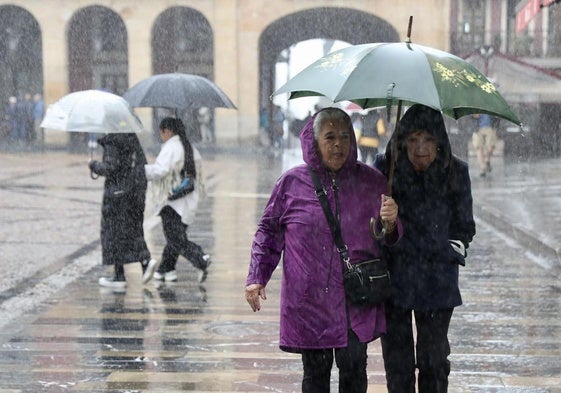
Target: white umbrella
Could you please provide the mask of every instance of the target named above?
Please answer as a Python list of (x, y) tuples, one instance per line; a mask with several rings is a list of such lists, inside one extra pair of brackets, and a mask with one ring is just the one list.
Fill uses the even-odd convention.
[(41, 124), (41, 128), (55, 129), (70, 132), (111, 133), (137, 133), (142, 131), (143, 127), (139, 119), (130, 105), (126, 100), (119, 96), (111, 93), (98, 90), (84, 90), (65, 95), (56, 102), (48, 107), (46, 114)]

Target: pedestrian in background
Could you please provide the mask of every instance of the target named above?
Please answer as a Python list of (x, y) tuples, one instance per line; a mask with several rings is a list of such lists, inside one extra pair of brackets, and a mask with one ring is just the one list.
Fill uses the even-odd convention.
[[(363, 120), (363, 116), (359, 113), (354, 112), (350, 115), (355, 135), (356, 140), (359, 141), (361, 136), (362, 136), (363, 124), (364, 126)], [(360, 151), (360, 147), (357, 152), (361, 154), (360, 160), (361, 159), (362, 161), (362, 154)]]
[(476, 123), (476, 132), (473, 133), (472, 140), (473, 146), (476, 151), (477, 160), (480, 170), (480, 176), (485, 177), (487, 173), (491, 172), (491, 158), (493, 154), (497, 139), (497, 132), (493, 124), (493, 120), (491, 116), (487, 114), (477, 114), (473, 116)]
[(89, 169), (95, 174), (105, 177), (102, 207), (101, 224), (102, 265), (114, 265), (114, 276), (109, 278), (101, 277), (98, 282), (100, 286), (123, 290), (127, 287), (124, 265), (133, 262), (141, 262), (143, 273), (142, 280), (143, 284), (149, 281), (158, 265), (156, 260), (152, 259), (145, 241), (143, 226), (147, 182), (144, 172), (145, 156), (136, 133), (110, 133), (97, 140), (103, 148), (103, 156), (102, 161), (93, 160), (89, 162)]
[(210, 108), (207, 107), (203, 107), (198, 109), (198, 119), (200, 126), (201, 132), (202, 142), (211, 144), (215, 143), (215, 137), (211, 122), (212, 121), (211, 112)]
[[(454, 307), (462, 304), (458, 282), (459, 266), (465, 264), (466, 251), (475, 233), (469, 172), (467, 164), (453, 156), (441, 112), (422, 105), (414, 105), (404, 115), (389, 142), (385, 153), (376, 157), (375, 166), (388, 176), (393, 164), (392, 196), (398, 202), (404, 234), (399, 244), (387, 251), (393, 294), (386, 304), (387, 333), (381, 338), (388, 393), (415, 393), (416, 369), (418, 369), (418, 393), (447, 393), (448, 377), (450, 372), (448, 330)], [(413, 315), (417, 334), (415, 339), (413, 335)]]
[[(161, 263), (154, 277), (159, 280), (170, 282), (177, 281), (176, 265), (180, 254), (189, 260), (198, 271), (198, 281), (202, 283), (207, 278), (207, 269), (211, 262), (210, 256), (204, 252), (201, 246), (189, 240), (187, 234), (188, 225), (192, 225), (198, 205), (202, 184), (201, 163), (202, 159), (198, 150), (193, 147), (187, 138), (183, 122), (179, 119), (168, 117), (160, 121), (159, 130), (160, 138), (163, 144), (154, 164), (145, 165), (146, 178), (151, 182), (151, 190), (152, 202), (155, 207), (155, 211), (161, 218), (166, 244), (164, 248)], [(168, 197), (172, 189), (182, 181), (182, 173), (188, 174), (196, 183), (194, 191), (177, 199), (169, 200)]]
[(34, 123), (34, 130), (35, 138), (38, 144), (43, 148), (44, 142), (44, 137), (43, 130), (40, 126), (43, 119), (45, 113), (44, 106), (44, 102), (41, 94), (37, 93), (33, 97), (33, 106), (32, 111)]
[(21, 97), (17, 99), (13, 108), (12, 134), (12, 141), (15, 142), (16, 146), (20, 147), (24, 146), (27, 139), (27, 134), (29, 118), (30, 116), (29, 109), (24, 99)]
[(5, 110), (5, 118), (8, 129), (8, 134), (9, 138), (12, 143), (16, 142), (19, 138), (17, 132), (17, 115), (16, 111), (17, 105), (17, 98), (14, 96), (10, 96), (8, 100), (8, 104)]
[(253, 311), (261, 310), (260, 299), (266, 300), (265, 288), (282, 257), (282, 273), (280, 324), (280, 349), (287, 352), (301, 353), (303, 366), (302, 392), (326, 393), (330, 391), (330, 377), (334, 357), (339, 371), (339, 392), (362, 393), (367, 392), (367, 344), (380, 336), (385, 330), (384, 306), (356, 306), (346, 299), (343, 284), (343, 267), (327, 221), (317, 196), (308, 167), (315, 171), (324, 187), (333, 214), (339, 222), (343, 239), (347, 245), (351, 263), (377, 258), (381, 252), (379, 244), (372, 238), (370, 231), (370, 217), (379, 217), (388, 223), (388, 231), (382, 245), (393, 245), (401, 236), (401, 227), (397, 225), (397, 206), (394, 200), (381, 198), (388, 189), (387, 181), (381, 173), (357, 160), (357, 147), (351, 120), (345, 112), (337, 108), (326, 108), (315, 114), (302, 129), (300, 137), (305, 164), (293, 168), (284, 173), (276, 183), (259, 223), (253, 242), (248, 276), (246, 281), (245, 296)]
[(33, 108), (34, 104), (32, 95), (29, 93), (25, 93), (23, 100), (24, 116), (24, 120), (25, 138), (26, 142), (30, 143), (34, 142), (36, 138), (33, 112)]
[(265, 107), (261, 107), (259, 111), (259, 126), (260, 140), (262, 145), (266, 146), (270, 146), (272, 142), (271, 133), (269, 127), (269, 121), (267, 109)]
[(272, 120), (271, 128), (272, 138), (272, 146), (278, 149), (282, 149), (283, 145), (284, 127), (285, 116), (282, 109), (279, 105), (273, 105)]
[(361, 155), (361, 160), (367, 164), (371, 165), (378, 151), (380, 144), (380, 136), (385, 135), (386, 131), (384, 121), (377, 110), (370, 110), (363, 118), (363, 122), (361, 135), (358, 141), (359, 148)]

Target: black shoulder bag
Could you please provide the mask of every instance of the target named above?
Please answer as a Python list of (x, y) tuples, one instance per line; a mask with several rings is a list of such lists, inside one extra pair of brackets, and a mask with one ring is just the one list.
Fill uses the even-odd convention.
[[(335, 218), (330, 208), (327, 198), (327, 193), (316, 174), (311, 167), (307, 167), (313, 181), (315, 189), (315, 193), (319, 200), (327, 220), (343, 266), (343, 278), (345, 291), (346, 295), (352, 303), (362, 306), (372, 306), (381, 304), (390, 296), (391, 290), (390, 275), (387, 267), (387, 263), (382, 259), (374, 259), (365, 261), (355, 264), (351, 264), (347, 247), (342, 238), (339, 222)], [(333, 192), (338, 192), (335, 188)]]
[(174, 187), (168, 195), (168, 200), (172, 201), (183, 197), (189, 194), (195, 190), (195, 179), (189, 175), (185, 174), (183, 169), (181, 172), (182, 176), (182, 180), (178, 186)]

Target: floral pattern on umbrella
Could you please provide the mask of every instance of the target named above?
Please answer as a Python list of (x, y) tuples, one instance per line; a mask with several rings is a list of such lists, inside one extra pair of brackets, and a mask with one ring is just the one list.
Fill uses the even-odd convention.
[(485, 113), (501, 117), (517, 124), (521, 123), (497, 89), (487, 77), (472, 65), (460, 58), (447, 52), (409, 42), (400, 43), (372, 43), (351, 46), (331, 53), (313, 63), (291, 79), (273, 94), (290, 93), (290, 99), (301, 97), (323, 95), (334, 102), (351, 101), (366, 109), (391, 105), (400, 102), (404, 105), (421, 104), (428, 106), (456, 119), (470, 114)]

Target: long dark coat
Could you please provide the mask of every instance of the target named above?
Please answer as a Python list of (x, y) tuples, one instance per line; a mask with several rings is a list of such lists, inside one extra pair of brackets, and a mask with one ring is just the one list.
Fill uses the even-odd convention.
[(122, 264), (140, 261), (151, 258), (144, 237), (143, 224), (147, 183), (144, 171), (144, 166), (147, 162), (143, 151), (136, 134), (108, 134), (97, 141), (104, 149), (102, 161), (90, 161), (90, 168), (94, 173), (105, 177), (101, 219), (101, 229), (102, 261), (103, 265)]
[[(448, 239), (461, 240), (466, 249), (475, 234), (475, 225), (473, 217), (470, 179), (467, 164), (451, 154), (450, 144), (442, 116), (439, 112), (426, 107), (416, 105), (408, 110), (401, 121), (397, 133), (392, 136), (385, 153), (377, 155), (374, 165), (388, 176), (392, 154), (396, 156), (392, 186), (393, 195), (399, 207), (399, 217), (404, 229), (404, 234), (399, 244), (388, 251), (393, 290), (393, 295), (390, 301), (397, 306), (408, 309), (427, 310), (450, 308), (463, 304), (458, 283), (459, 273), (459, 266), (465, 263), (464, 257), (452, 249)], [(436, 159), (425, 172), (415, 172), (408, 158), (404, 138), (410, 133), (417, 130), (427, 130), (437, 138), (438, 147)], [(392, 153), (391, 147), (395, 138), (397, 147)]]

